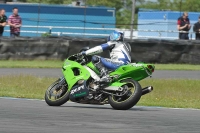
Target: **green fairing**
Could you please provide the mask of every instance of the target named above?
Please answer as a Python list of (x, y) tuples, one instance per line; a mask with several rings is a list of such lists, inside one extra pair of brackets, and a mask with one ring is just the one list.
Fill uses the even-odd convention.
[[(84, 67), (78, 63), (74, 61), (68, 60), (66, 60), (63, 65), (63, 67), (62, 71), (66, 80), (66, 81), (68, 84), (68, 90), (70, 91), (71, 89), (77, 82), (78, 81), (82, 79), (87, 80), (90, 76), (90, 74), (88, 70)], [(80, 75), (76, 76), (75, 75), (72, 70), (74, 69), (79, 69), (80, 73)]]
[[(120, 78), (116, 80), (118, 80), (129, 77), (130, 78), (135, 79), (133, 80), (139, 81), (149, 76), (146, 72), (145, 69), (149, 72), (150, 76), (152, 74), (152, 70), (147, 67), (149, 65), (153, 66), (153, 70), (155, 68), (154, 65), (150, 64), (146, 64), (141, 62), (140, 63), (134, 64), (125, 65), (120, 67), (116, 70), (114, 72), (110, 73), (110, 76), (116, 75), (120, 75)], [(88, 63), (87, 66), (93, 70), (93, 71), (99, 75), (100, 74), (96, 67), (94, 66), (92, 62)]]
[[(154, 66), (155, 65), (140, 63), (137, 64), (130, 64), (119, 67), (118, 69), (111, 73), (110, 72), (110, 76), (117, 76), (117, 80), (116, 78), (115, 81), (121, 80), (122, 79), (131, 78), (137, 81), (139, 81), (147, 77), (152, 74), (152, 70), (148, 68), (148, 65), (150, 65), (154, 67), (152, 69), (156, 68)], [(146, 71), (148, 71), (149, 75), (148, 75)]]
[[(111, 72), (109, 76), (114, 77), (114, 81), (109, 85), (112, 86), (120, 86), (124, 85), (124, 83), (120, 83), (120, 79), (121, 80), (129, 78), (139, 81), (151, 75), (153, 71), (155, 68), (155, 66), (151, 64), (146, 64), (141, 62), (139, 63), (132, 63), (127, 65), (123, 65), (113, 72)], [(74, 61), (72, 61), (67, 59), (64, 63), (63, 68), (63, 73), (66, 80), (68, 84), (68, 89), (71, 90), (71, 89), (77, 82), (78, 81), (82, 79), (86, 80), (90, 77), (90, 73), (89, 72), (85, 67)], [(96, 67), (94, 66), (92, 62), (90, 62), (86, 65), (92, 70), (99, 75), (100, 74)], [(78, 76), (74, 75), (73, 70), (74, 69), (75, 69), (78, 68), (80, 72), (80, 73)], [(149, 66), (153, 67), (151, 68), (147, 67)]]
[(99, 75), (100, 73), (97, 69), (93, 64), (94, 63), (90, 62), (86, 65), (91, 69), (95, 72), (95, 73)]

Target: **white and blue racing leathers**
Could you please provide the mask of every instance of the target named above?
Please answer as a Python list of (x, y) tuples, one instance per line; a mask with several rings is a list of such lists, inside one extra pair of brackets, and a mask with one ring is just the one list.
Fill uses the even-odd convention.
[[(112, 70), (112, 71), (123, 65), (127, 64), (131, 62), (131, 48), (129, 44), (127, 43), (122, 42), (118, 41), (110, 41), (106, 43), (105, 43), (90, 49), (84, 52), (85, 55), (95, 55), (95, 56), (92, 57), (92, 61), (97, 68), (99, 68), (98, 65), (99, 63), (104, 65), (99, 67), (104, 67), (108, 69), (108, 70)], [(95, 54), (98, 54), (106, 50), (109, 50), (110, 52), (110, 59), (101, 57), (100, 56), (96, 56)]]

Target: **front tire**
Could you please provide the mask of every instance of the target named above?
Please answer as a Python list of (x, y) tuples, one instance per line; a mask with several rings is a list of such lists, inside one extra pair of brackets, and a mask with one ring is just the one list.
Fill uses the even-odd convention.
[(67, 102), (69, 99), (69, 95), (68, 86), (65, 80), (66, 79), (58, 79), (58, 80), (51, 84), (48, 88), (45, 93), (45, 99), (46, 103), (50, 106), (60, 106)]
[(137, 103), (140, 99), (142, 95), (142, 89), (140, 85), (137, 81), (130, 79), (124, 79), (126, 80), (122, 80), (121, 82), (125, 82), (128, 88), (127, 94), (124, 94), (126, 95), (120, 97), (118, 96), (110, 95), (108, 98), (110, 104), (114, 109), (119, 110), (127, 110), (131, 108), (135, 105), (137, 104)]

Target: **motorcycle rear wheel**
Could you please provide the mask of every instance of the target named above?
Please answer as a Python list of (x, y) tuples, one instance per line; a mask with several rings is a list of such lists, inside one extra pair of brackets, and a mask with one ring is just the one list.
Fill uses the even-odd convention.
[(45, 99), (46, 103), (50, 106), (60, 106), (67, 102), (69, 99), (69, 94), (70, 94), (68, 90), (66, 82), (64, 82), (60, 84), (61, 79), (58, 79), (58, 80), (51, 84), (48, 88), (45, 93)]
[(142, 89), (140, 85), (137, 81), (130, 79), (124, 79), (126, 80), (122, 80), (121, 82), (125, 82), (128, 88), (127, 93), (123, 96), (119, 97), (121, 96), (110, 95), (108, 98), (110, 104), (114, 109), (119, 110), (127, 110), (131, 108), (135, 105), (137, 104), (137, 103), (140, 99), (142, 95)]

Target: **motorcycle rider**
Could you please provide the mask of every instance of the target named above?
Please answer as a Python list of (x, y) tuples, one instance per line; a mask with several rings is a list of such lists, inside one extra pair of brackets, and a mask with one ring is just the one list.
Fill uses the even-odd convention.
[[(112, 80), (108, 73), (109, 71), (113, 71), (117, 69), (119, 67), (123, 65), (125, 65), (131, 62), (131, 48), (129, 44), (124, 42), (124, 35), (122, 32), (114, 31), (109, 35), (107, 43), (103, 44), (100, 45), (83, 52), (80, 53), (80, 55), (94, 55), (93, 57), (92, 58), (92, 62), (97, 69), (99, 70), (100, 74), (100, 79), (98, 82), (104, 85), (108, 85)], [(106, 50), (109, 50), (110, 52), (110, 58), (112, 59), (105, 58), (95, 55), (102, 52)]]

